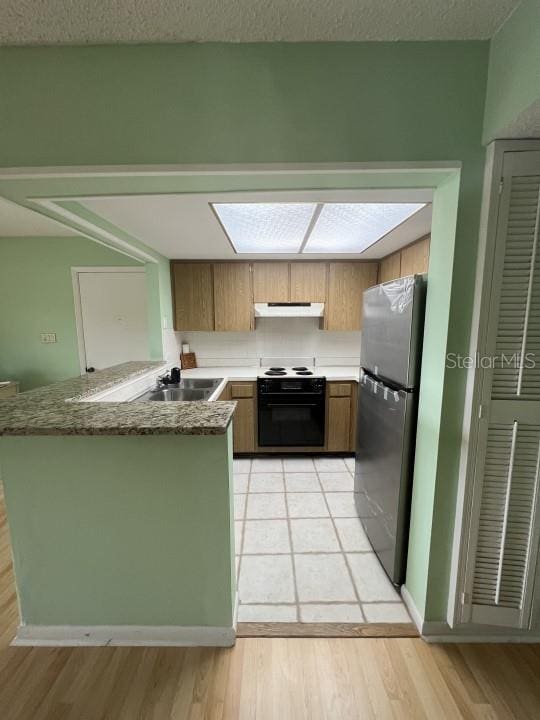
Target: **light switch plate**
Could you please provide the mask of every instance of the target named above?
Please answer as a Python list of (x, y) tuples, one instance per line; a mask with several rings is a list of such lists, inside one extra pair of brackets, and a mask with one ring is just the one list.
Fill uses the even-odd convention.
[(41, 333), (41, 343), (48, 344), (57, 342), (56, 333)]

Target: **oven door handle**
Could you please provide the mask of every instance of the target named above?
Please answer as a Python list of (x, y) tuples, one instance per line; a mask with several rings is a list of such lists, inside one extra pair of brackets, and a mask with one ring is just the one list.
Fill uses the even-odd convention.
[(318, 407), (319, 405), (315, 403), (267, 403), (266, 406), (269, 407)]

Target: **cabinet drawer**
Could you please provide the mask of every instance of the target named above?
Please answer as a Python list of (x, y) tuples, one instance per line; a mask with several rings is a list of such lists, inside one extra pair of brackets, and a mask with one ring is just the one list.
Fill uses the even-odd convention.
[(231, 391), (231, 399), (246, 398), (254, 398), (254, 388), (252, 383), (248, 383), (244, 384), (240, 383), (231, 383), (230, 387)]
[(350, 397), (352, 393), (352, 383), (328, 383), (328, 391), (329, 397)]

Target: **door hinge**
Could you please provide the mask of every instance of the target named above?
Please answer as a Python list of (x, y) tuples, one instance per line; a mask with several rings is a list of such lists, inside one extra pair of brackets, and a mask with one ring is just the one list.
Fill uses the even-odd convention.
[(504, 180), (505, 179), (501, 178), (499, 184), (498, 194), (501, 195), (503, 191), (504, 185)]
[(481, 419), (483, 418), (484, 414), (484, 404), (481, 403), (479, 406), (478, 411), (478, 418)]
[(461, 597), (461, 603), (462, 605), (466, 605), (470, 604), (471, 600), (471, 596), (470, 593), (466, 592), (462, 592)]

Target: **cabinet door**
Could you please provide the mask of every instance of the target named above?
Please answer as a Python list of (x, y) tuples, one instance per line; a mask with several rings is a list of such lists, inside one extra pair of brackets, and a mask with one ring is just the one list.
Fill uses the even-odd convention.
[(290, 264), (290, 302), (326, 302), (327, 273), (327, 263), (299, 262), (295, 262)]
[(378, 263), (363, 262), (338, 262), (329, 264), (328, 305), (326, 315), (325, 329), (339, 331), (361, 330), (362, 308), (362, 292), (377, 283)]
[(174, 326), (175, 330), (183, 331), (214, 330), (214, 310), (212, 272), (211, 263), (178, 263), (174, 262), (172, 266), (172, 274), (174, 305)]
[(246, 263), (217, 263), (213, 265), (214, 285), (215, 325), (215, 331), (248, 331), (253, 329), (253, 308), (250, 265)]
[(254, 302), (289, 302), (289, 264), (285, 262), (278, 263), (270, 262), (255, 262), (253, 265), (253, 276)]
[(230, 383), (230, 397), (237, 402), (237, 407), (233, 419), (233, 452), (253, 452), (255, 449), (255, 429), (256, 425), (255, 414), (255, 388), (253, 383), (249, 382), (240, 382), (236, 383)]
[(382, 283), (400, 278), (401, 276), (401, 252), (397, 252), (385, 258), (380, 262), (378, 283)]
[(424, 273), (428, 271), (429, 256), (430, 238), (426, 237), (410, 246), (405, 248), (401, 252), (401, 277), (410, 275)]
[(326, 448), (328, 452), (348, 452), (351, 446), (352, 396), (352, 383), (331, 382), (327, 384), (327, 401), (328, 405), (327, 420), (327, 446)]
[(350, 398), (346, 397), (330, 397), (328, 400), (328, 419), (327, 452), (348, 452), (350, 448), (350, 435), (351, 405)]

